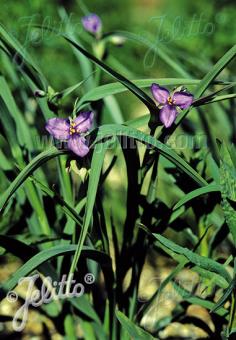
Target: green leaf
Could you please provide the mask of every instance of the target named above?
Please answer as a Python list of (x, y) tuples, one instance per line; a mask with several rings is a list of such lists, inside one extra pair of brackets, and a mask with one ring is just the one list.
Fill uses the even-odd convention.
[[(104, 137), (121, 136), (121, 135), (130, 137), (148, 145), (152, 145), (153, 147), (157, 148), (160, 153), (161, 154), (172, 162), (180, 169), (194, 180), (198, 185), (203, 186), (207, 185), (207, 182), (189, 165), (169, 147), (155, 139), (155, 138), (135, 129), (121, 125), (103, 125), (98, 130), (98, 136), (94, 144), (95, 144), (102, 140)], [(34, 171), (47, 161), (55, 157), (68, 153), (68, 150), (57, 150), (54, 146), (48, 150), (41, 153), (36, 157), (25, 167), (11, 184), (0, 199), (0, 211), (3, 211), (5, 209), (6, 205), (10, 198), (15, 192)], [(100, 147), (104, 150), (102, 145), (104, 144), (99, 143)], [(86, 228), (88, 228), (87, 221), (86, 222)], [(93, 162), (92, 164), (92, 172), (93, 170)], [(95, 165), (96, 170), (97, 165)]]
[(24, 145), (27, 149), (31, 150), (33, 149), (32, 138), (31, 139), (30, 131), (25, 121), (23, 116), (20, 112), (11, 93), (8, 85), (4, 77), (0, 77), (0, 94), (10, 114), (14, 120), (15, 122), (16, 129), (18, 142), (20, 145)]
[(220, 192), (220, 186), (215, 184), (209, 184), (204, 187), (196, 189), (191, 192), (187, 194), (177, 203), (175, 205), (172, 210), (176, 210), (192, 200), (202, 195), (204, 195), (213, 192)]
[[(0, 95), (0, 110), (1, 112), (0, 119), (4, 128), (8, 141), (12, 154), (16, 161), (18, 167), (23, 168), (25, 167), (25, 162), (23, 157), (22, 150), (16, 137), (16, 125), (19, 129), (20, 136), (24, 134), (24, 138), (22, 138), (27, 144), (30, 137), (25, 130), (25, 128), (21, 123), (17, 121), (17, 114), (14, 110), (14, 105), (11, 100), (11, 94), (5, 89), (4, 95), (6, 93), (6, 104)], [(25, 191), (29, 201), (35, 211), (37, 215), (37, 221), (35, 225), (36, 229), (40, 232), (50, 235), (50, 229), (45, 211), (39, 196), (33, 185), (30, 181), (26, 181)], [(8, 202), (7, 193), (11, 195), (10, 191), (13, 187), (10, 185), (4, 194), (3, 193), (0, 199), (0, 211), (1, 209), (1, 202), (5, 208)], [(15, 113), (14, 122), (11, 115)], [(11, 184), (14, 186), (19, 178)], [(23, 181), (27, 180), (28, 177), (26, 176)], [(10, 110), (14, 111), (10, 113), (9, 110)], [(5, 197), (6, 199), (5, 204), (4, 201)], [(9, 109), (6, 105), (9, 105)], [(4, 82), (2, 84), (4, 87)]]
[[(72, 253), (76, 250), (77, 245), (63, 245), (61, 246), (56, 246), (42, 251), (32, 257), (21, 267), (16, 271), (10, 279), (1, 286), (1, 290), (7, 292), (15, 288), (18, 283), (19, 279), (28, 275), (36, 269), (42, 264), (47, 261), (55, 257)], [(87, 258), (93, 259), (94, 261), (98, 261), (102, 265), (111, 266), (110, 257), (103, 253), (97, 250), (95, 250), (89, 247), (83, 247), (82, 251), (83, 255)]]
[(220, 154), (221, 158), (220, 163), (220, 183), (222, 198), (221, 206), (222, 206), (227, 224), (232, 235), (235, 246), (236, 244), (236, 213), (235, 208), (232, 203), (236, 202), (236, 189), (235, 191), (236, 183), (236, 170), (228, 148), (223, 142), (220, 146)]
[(176, 254), (183, 255), (192, 263), (204, 269), (205, 270), (215, 273), (219, 275), (223, 278), (229, 283), (231, 282), (231, 278), (229, 274), (222, 265), (212, 259), (205, 257), (199, 255), (194, 253), (190, 250), (184, 247), (182, 247), (171, 241), (161, 235), (155, 234), (152, 235), (159, 241), (159, 243)]
[(118, 73), (98, 59), (91, 54), (80, 46), (77, 42), (65, 35), (62, 36), (72, 45), (77, 49), (85, 56), (114, 78), (121, 83), (126, 87), (142, 101), (150, 111), (156, 110), (156, 106), (154, 101), (144, 92), (134, 84), (123, 76)]
[(96, 143), (106, 137), (113, 136), (126, 136), (132, 138), (141, 142), (145, 144), (150, 145), (157, 149), (162, 155), (173, 163), (181, 170), (193, 179), (199, 186), (203, 186), (207, 185), (207, 182), (189, 165), (178, 155), (174, 152), (171, 148), (157, 140), (153, 137), (133, 128), (121, 125), (117, 125), (106, 125), (99, 127), (97, 137), (94, 143)]
[(75, 326), (74, 321), (73, 315), (69, 313), (65, 316), (64, 321), (64, 325), (65, 335), (64, 339), (67, 340), (75, 340), (77, 339)]
[(26, 51), (17, 40), (6, 31), (4, 27), (0, 23), (0, 40), (5, 48), (4, 50), (10, 59), (18, 68), (21, 73), (35, 83), (35, 85), (42, 89), (46, 90), (48, 86), (45, 78), (41, 72), (38, 68), (34, 63)]
[(195, 107), (206, 104), (211, 103), (222, 100), (231, 98), (233, 94), (221, 96), (216, 96), (216, 94), (218, 94), (227, 90), (228, 90), (236, 85), (236, 82), (232, 82), (226, 86), (216, 90), (208, 95), (205, 96), (195, 100), (193, 103), (193, 104)]
[[(225, 290), (228, 286), (228, 281), (223, 277), (216, 273), (209, 271), (209, 270), (199, 266), (200, 265), (193, 265), (195, 266), (191, 266), (191, 270), (198, 273), (201, 277), (208, 279), (212, 284), (217, 285)], [(179, 264), (176, 268), (176, 272), (178, 267), (181, 269), (181, 266), (186, 264), (191, 261), (185, 255), (181, 254), (179, 254), (175, 252), (166, 246), (159, 242), (157, 245), (163, 249), (167, 254), (173, 258), (173, 260), (179, 262)], [(161, 284), (160, 289), (162, 286)], [(165, 282), (162, 283), (165, 284)], [(167, 279), (168, 281), (168, 276)]]
[(148, 114), (144, 115), (140, 117), (135, 118), (131, 120), (126, 121), (124, 124), (124, 125), (129, 126), (133, 128), (137, 128), (142, 127), (146, 125), (146, 127), (149, 121), (150, 117), (150, 116), (151, 115)]
[(139, 321), (148, 311), (156, 299), (157, 302), (159, 297), (163, 290), (174, 278), (185, 266), (185, 265), (190, 262), (185, 258), (184, 258), (180, 260), (179, 263), (171, 273), (162, 281), (161, 281), (160, 285), (156, 291), (152, 296), (140, 309), (137, 315)]
[[(201, 96), (206, 90), (209, 86), (216, 78), (220, 73), (235, 56), (236, 52), (236, 45), (234, 45), (212, 68), (205, 76), (201, 81), (197, 87), (194, 93), (194, 97), (196, 98), (200, 98)], [(188, 110), (185, 110), (179, 114), (176, 120), (176, 124), (172, 131), (174, 131), (177, 126), (178, 126), (188, 113), (190, 109), (186, 109)]]
[(89, 301), (89, 296), (87, 299), (86, 295), (83, 295), (78, 298), (69, 298), (68, 301), (70, 301), (72, 305), (82, 313), (84, 314), (90, 319), (98, 323), (100, 323), (100, 320), (97, 314), (92, 306)]
[(34, 182), (45, 194), (53, 199), (55, 203), (59, 204), (59, 205), (66, 214), (81, 228), (82, 226), (82, 221), (76, 210), (69, 204), (58, 194), (57, 193), (46, 186), (41, 182), (31, 175), (31, 177)]
[[(85, 94), (79, 101), (77, 105), (77, 109), (86, 104), (92, 101), (96, 101), (108, 96), (125, 92), (129, 89), (123, 85), (125, 84), (115, 82), (99, 86), (85, 93)], [(172, 86), (185, 85), (195, 85), (199, 84), (200, 80), (195, 80), (179, 78), (153, 78), (151, 79), (142, 79), (134, 80), (131, 82), (137, 86), (137, 87), (142, 88), (149, 88), (153, 83), (157, 83), (161, 85), (168, 85)]]
[(11, 151), (12, 155), (17, 162), (18, 162), (20, 166), (24, 166), (24, 162), (22, 152), (19, 144), (18, 143), (16, 136), (16, 130), (13, 119), (12, 118), (8, 108), (2, 97), (0, 95), (0, 112), (1, 110), (0, 120), (2, 125), (9, 144), (9, 148)]
[(229, 297), (234, 289), (235, 289), (236, 285), (236, 277), (234, 277), (227, 289), (225, 291), (223, 295), (222, 296), (214, 306), (211, 310), (211, 312), (215, 312), (220, 308), (222, 307)]
[(103, 99), (105, 105), (108, 110), (113, 122), (117, 124), (122, 124), (124, 121), (121, 110), (120, 109), (119, 105), (114, 96), (108, 96)]
[(81, 320), (80, 319), (80, 324), (83, 332), (83, 336), (84, 340), (96, 340), (96, 337), (95, 330), (93, 326), (93, 324), (90, 324), (92, 323), (87, 321)]
[[(180, 285), (176, 282), (172, 282), (173, 287), (175, 288), (178, 294), (180, 294), (184, 301), (186, 301), (190, 303), (190, 304), (199, 305), (209, 310), (211, 310), (214, 305), (214, 303), (212, 302), (194, 295), (185, 289)], [(217, 314), (221, 316), (227, 316), (228, 312), (227, 310), (222, 307), (218, 309), (216, 313)]]
[[(30, 246), (23, 242), (11, 236), (0, 235), (0, 246), (2, 247), (15, 256), (19, 258), (24, 262), (28, 261), (29, 259), (35, 255), (36, 255), (37, 251), (31, 246)], [(46, 263), (45, 263), (40, 266), (40, 270), (42, 271), (45, 276), (49, 276), (53, 279), (54, 279), (58, 278), (54, 270), (50, 264)], [(39, 241), (41, 237), (37, 237), (37, 241)]]
[(71, 267), (70, 273), (74, 273), (81, 253), (82, 249), (89, 227), (92, 216), (95, 201), (98, 188), (99, 180), (102, 169), (103, 164), (105, 155), (107, 148), (112, 142), (108, 141), (104, 143), (99, 143), (95, 146), (92, 159), (91, 166), (91, 171), (90, 173), (87, 194), (87, 201), (85, 209), (85, 213), (83, 222), (82, 231), (80, 235), (78, 243)]
[(0, 199), (0, 212), (3, 212), (8, 202), (11, 197), (15, 192), (33, 172), (43, 164), (49, 160), (55, 157), (68, 153), (68, 150), (59, 150), (55, 147), (53, 147), (41, 153), (30, 162), (20, 173), (11, 184), (8, 189), (4, 192)]
[(81, 81), (76, 84), (71, 86), (60, 92), (57, 92), (52, 95), (50, 99), (50, 100), (61, 99), (65, 98), (67, 96), (83, 85), (91, 76), (92, 74), (90, 75), (85, 79)]
[[(87, 80), (84, 85), (86, 92), (93, 88), (94, 86), (94, 78), (89, 76), (92, 74), (92, 65), (90, 61), (75, 48), (73, 48), (73, 51), (76, 58), (79, 62), (82, 75), (83, 79), (87, 79)], [(66, 12), (66, 11), (62, 5), (58, 9), (59, 14), (61, 18), (61, 22), (65, 22), (67, 23), (65, 29), (68, 36), (74, 40), (77, 39), (78, 42), (78, 37), (75, 38), (75, 32), (73, 23), (71, 23), (71, 18)], [(81, 0), (79, 4), (80, 6), (81, 4)], [(80, 40), (79, 43), (81, 44)]]
[(140, 327), (136, 325), (125, 316), (122, 312), (118, 311), (116, 311), (116, 316), (119, 321), (126, 332), (134, 339), (146, 340), (150, 339), (155, 339), (152, 335), (147, 332)]
[(212, 68), (205, 76), (201, 81), (196, 90), (194, 94), (195, 96), (195, 98), (199, 98), (209, 86), (212, 82), (228, 64), (234, 58), (236, 54), (236, 45), (234, 45), (222, 58), (218, 60), (218, 61)]

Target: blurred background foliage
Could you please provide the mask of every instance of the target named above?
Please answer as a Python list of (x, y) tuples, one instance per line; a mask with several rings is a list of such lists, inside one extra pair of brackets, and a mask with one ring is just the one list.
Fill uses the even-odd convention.
[[(215, 63), (234, 43), (236, 39), (236, 23), (235, 19), (236, 13), (235, 1), (211, 0), (207, 1), (201, 0), (193, 2), (186, 0), (125, 0), (115, 1), (94, 0), (84, 2), (91, 12), (94, 12), (101, 16), (105, 33), (115, 30), (125, 30), (134, 32), (142, 37), (148, 38), (152, 36), (156, 44), (163, 44), (174, 54), (182, 50), (186, 56), (194, 55), (201, 60), (210, 60)], [(61, 40), (50, 33), (45, 31), (40, 32), (30, 29), (31, 24), (40, 23), (60, 30), (66, 27), (67, 21), (61, 18), (60, 8), (64, 7), (68, 14), (68, 20), (76, 33), (83, 29), (80, 20), (83, 15), (83, 5), (80, 0), (75, 1), (67, 0), (58, 1), (36, 0), (9, 1), (1, 0), (0, 22), (21, 41), (38, 62), (50, 83), (58, 89), (66, 87), (78, 81), (80, 74), (76, 61), (67, 45)], [(111, 47), (110, 54), (115, 54), (117, 58), (132, 73), (139, 74), (144, 77), (151, 76), (165, 77), (176, 76), (159, 58), (153, 60), (151, 53), (143, 62), (148, 49), (139, 44), (127, 43), (123, 49)], [(197, 66), (193, 64), (191, 72), (202, 76)], [(55, 60), (57, 65), (55, 69)]]

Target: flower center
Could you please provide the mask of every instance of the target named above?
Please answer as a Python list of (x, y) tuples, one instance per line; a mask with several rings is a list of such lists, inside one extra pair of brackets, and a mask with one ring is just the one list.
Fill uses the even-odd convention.
[(171, 97), (169, 96), (167, 100), (167, 101), (169, 105), (173, 105), (173, 101)]
[(80, 133), (80, 130), (78, 128), (74, 128), (76, 127), (76, 124), (73, 122), (71, 122), (70, 125), (70, 130), (69, 131), (70, 135), (72, 135), (76, 133)]

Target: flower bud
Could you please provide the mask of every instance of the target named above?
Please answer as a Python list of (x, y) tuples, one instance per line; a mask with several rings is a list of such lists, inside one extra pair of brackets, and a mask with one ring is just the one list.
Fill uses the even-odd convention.
[(34, 96), (38, 98), (42, 98), (46, 96), (47, 95), (45, 91), (37, 89), (36, 91), (35, 89)]
[(126, 38), (118, 35), (114, 35), (116, 36), (112, 36), (110, 39), (110, 42), (115, 45), (119, 47), (123, 46), (126, 41)]
[(100, 17), (93, 13), (90, 14), (82, 18), (82, 23), (85, 30), (95, 35), (97, 35), (101, 32), (102, 28), (102, 23)]

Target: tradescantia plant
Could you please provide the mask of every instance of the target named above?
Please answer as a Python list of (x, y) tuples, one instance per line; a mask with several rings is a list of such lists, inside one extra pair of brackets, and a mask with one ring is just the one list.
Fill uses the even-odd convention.
[[(38, 286), (43, 288), (45, 283), (53, 290), (52, 280), (59, 282), (66, 275), (63, 298), (37, 307), (38, 312), (50, 320), (58, 333), (70, 339), (147, 339), (160, 338), (171, 323), (178, 322), (180, 330), (186, 323), (195, 325), (210, 338), (229, 338), (235, 334), (235, 268), (234, 261), (236, 236), (235, 201), (236, 162), (233, 141), (235, 130), (230, 124), (230, 131), (222, 135), (226, 140), (221, 140), (221, 130), (228, 126), (229, 112), (234, 106), (234, 75), (222, 77), (221, 73), (235, 57), (236, 46), (232, 47), (201, 79), (181, 78), (187, 71), (178, 60), (172, 62), (171, 78), (131, 80), (109, 65), (109, 44), (115, 36), (130, 44), (135, 35), (127, 32), (102, 33), (101, 19), (95, 13), (82, 18), (84, 32), (75, 37), (69, 29), (63, 33), (56, 32), (75, 53), (84, 79), (78, 79), (78, 83), (62, 91), (53, 90), (46, 78), (18, 41), (0, 25), (0, 36), (2, 60), (0, 83), (0, 99), (1, 145), (0, 160), (1, 194), (0, 198), (1, 222), (0, 244), (3, 256), (9, 253), (22, 260), (20, 267), (0, 285), (2, 304), (24, 277), (40, 272)], [(145, 281), (146, 267), (161, 257), (172, 263), (171, 268), (155, 287), (155, 291), (142, 295), (141, 287)], [(125, 121), (116, 95), (126, 91), (135, 96), (143, 111), (141, 116)], [(199, 126), (203, 127), (204, 134), (207, 138), (207, 145), (181, 148), (170, 139), (182, 132), (191, 137), (197, 133)], [(161, 301), (169, 299), (165, 291), (170, 285), (172, 294), (170, 299), (174, 305), (168, 315), (155, 316), (157, 311), (163, 307)], [(33, 98), (37, 101), (37, 108), (31, 118), (41, 123), (33, 125), (24, 113), (24, 103)], [(87, 284), (82, 296), (70, 296), (73, 281), (83, 283), (86, 276)], [(189, 314), (189, 309), (199, 306), (210, 322)], [(188, 271), (190, 278), (197, 273), (190, 287), (179, 277)], [(160, 268), (158, 264), (149, 282), (158, 277)], [(160, 57), (167, 61), (165, 51), (160, 48)], [(104, 80), (103, 71), (116, 81)], [(41, 140), (46, 128), (47, 144)], [(96, 280), (89, 285), (88, 275)], [(28, 297), (21, 293), (22, 304)], [(216, 123), (209, 121), (214, 114)], [(46, 335), (48, 325), (43, 321)], [(118, 185), (114, 178), (118, 172)], [(172, 95), (170, 90), (176, 87)]]

